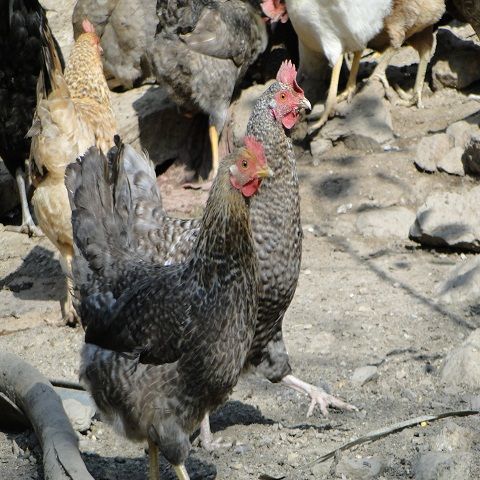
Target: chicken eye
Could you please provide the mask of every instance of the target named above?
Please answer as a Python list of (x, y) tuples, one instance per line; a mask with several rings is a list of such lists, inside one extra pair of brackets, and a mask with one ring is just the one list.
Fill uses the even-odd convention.
[(242, 167), (246, 169), (248, 165), (248, 164), (247, 160), (243, 160), (242, 163)]
[(283, 101), (284, 99), (285, 101), (286, 95), (285, 93), (281, 93), (280, 96), (280, 97)]

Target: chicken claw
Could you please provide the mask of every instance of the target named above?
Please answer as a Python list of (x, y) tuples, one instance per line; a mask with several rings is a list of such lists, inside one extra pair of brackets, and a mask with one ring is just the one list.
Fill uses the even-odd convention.
[(309, 395), (311, 399), (311, 403), (307, 412), (307, 418), (312, 415), (316, 405), (320, 406), (321, 411), (324, 416), (328, 416), (328, 407), (332, 407), (337, 409), (349, 411), (358, 411), (358, 407), (347, 403), (329, 394), (322, 389), (313, 385), (306, 383), (292, 375), (287, 375), (282, 380), (283, 384), (301, 393)]
[(200, 428), (200, 442), (203, 448), (208, 451), (212, 451), (223, 448), (230, 448), (233, 444), (229, 442), (223, 442), (221, 437), (213, 441), (213, 436), (210, 427), (209, 415), (210, 414), (206, 413), (201, 423)]

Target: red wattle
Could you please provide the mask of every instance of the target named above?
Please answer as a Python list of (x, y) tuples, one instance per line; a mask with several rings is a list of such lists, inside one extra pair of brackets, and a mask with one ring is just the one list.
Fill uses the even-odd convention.
[(282, 122), (283, 126), (287, 129), (291, 129), (296, 123), (298, 118), (298, 114), (296, 112), (292, 111), (282, 117)]
[(259, 178), (255, 178), (255, 179), (249, 182), (242, 187), (242, 193), (246, 198), (250, 197), (256, 193), (260, 185), (261, 181)]

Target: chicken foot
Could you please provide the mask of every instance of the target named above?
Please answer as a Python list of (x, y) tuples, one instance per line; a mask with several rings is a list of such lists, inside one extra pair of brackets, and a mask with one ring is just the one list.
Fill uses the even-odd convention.
[(418, 33), (411, 38), (409, 43), (419, 52), (419, 62), (413, 91), (413, 95), (409, 95), (399, 88), (395, 89), (401, 98), (401, 99), (398, 103), (400, 105), (411, 106), (416, 104), (417, 108), (424, 108), (422, 97), (423, 88), (427, 69), (433, 46), (433, 28), (429, 27)]
[[(159, 453), (158, 448), (154, 441), (148, 439), (149, 466), (149, 471), (148, 480), (160, 480), (159, 466), (158, 457)], [(188, 473), (184, 464), (179, 465), (174, 465), (173, 467), (177, 476), (179, 480), (190, 480)]]
[(232, 446), (232, 444), (228, 442), (223, 442), (221, 437), (213, 441), (213, 436), (210, 427), (209, 413), (207, 412), (204, 417), (201, 423), (200, 428), (200, 440), (202, 447), (208, 451), (211, 451), (222, 448), (228, 448)]
[(16, 169), (15, 176), (20, 199), (22, 214), (22, 224), (19, 226), (7, 226), (5, 229), (9, 231), (28, 234), (30, 236), (35, 236), (39, 237), (43, 236), (43, 233), (39, 227), (35, 225), (30, 212), (26, 195), (25, 176), (23, 171), (20, 167)]
[(309, 395), (311, 399), (311, 403), (307, 412), (307, 417), (310, 417), (313, 413), (315, 406), (319, 405), (321, 411), (324, 416), (328, 416), (328, 406), (342, 410), (353, 411), (358, 411), (358, 408), (343, 401), (329, 394), (322, 389), (313, 385), (307, 383), (290, 374), (284, 377), (281, 381), (281, 383), (301, 393)]
[(319, 129), (326, 123), (330, 116), (334, 111), (336, 104), (336, 100), (338, 89), (339, 78), (343, 61), (343, 55), (340, 55), (332, 71), (330, 84), (324, 110), (320, 119), (311, 126), (309, 130), (313, 132)]

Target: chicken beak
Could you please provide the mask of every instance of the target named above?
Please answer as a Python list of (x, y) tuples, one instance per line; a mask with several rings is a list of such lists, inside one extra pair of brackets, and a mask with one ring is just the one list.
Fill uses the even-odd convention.
[(270, 177), (274, 176), (273, 175), (273, 171), (267, 166), (266, 166), (261, 169), (257, 171), (257, 174), (258, 178), (262, 179)]
[(300, 101), (298, 106), (298, 110), (304, 109), (307, 111), (311, 111), (312, 109), (311, 103), (309, 101), (306, 97), (303, 97)]

